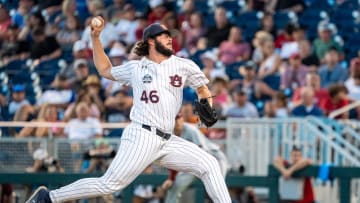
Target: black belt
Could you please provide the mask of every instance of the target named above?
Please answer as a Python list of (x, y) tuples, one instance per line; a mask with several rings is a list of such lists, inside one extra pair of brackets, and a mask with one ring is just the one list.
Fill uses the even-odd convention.
[[(167, 139), (165, 140), (169, 140), (171, 136), (171, 134), (169, 133), (165, 133), (157, 129), (156, 130), (156, 134), (162, 138)], [(151, 131), (151, 126), (143, 124), (142, 123), (142, 128), (147, 130), (150, 131)]]

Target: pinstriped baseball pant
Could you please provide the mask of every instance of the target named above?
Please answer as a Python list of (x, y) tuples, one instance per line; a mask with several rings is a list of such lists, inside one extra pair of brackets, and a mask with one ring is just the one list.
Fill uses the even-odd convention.
[(212, 156), (204, 151), (196, 145), (177, 136), (171, 136), (170, 140), (165, 140), (155, 134), (155, 129), (152, 129), (152, 132), (142, 128), (140, 124), (131, 123), (124, 131), (118, 151), (116, 156), (103, 176), (98, 178), (89, 178), (81, 179), (71, 184), (56, 190), (50, 191), (50, 196), (53, 203), (105, 195), (113, 193), (124, 188), (128, 185), (148, 166), (155, 161), (162, 166), (171, 169), (178, 171), (191, 173), (199, 178), (203, 181), (207, 192), (214, 203), (232, 203), (223, 177), (216, 159)]

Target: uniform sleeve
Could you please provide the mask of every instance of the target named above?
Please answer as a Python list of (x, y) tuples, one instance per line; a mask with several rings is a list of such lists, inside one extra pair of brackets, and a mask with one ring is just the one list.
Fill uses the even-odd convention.
[(189, 60), (188, 67), (188, 76), (186, 82), (185, 82), (187, 86), (191, 86), (190, 87), (195, 89), (204, 85), (208, 83), (209, 81), (204, 74), (200, 69), (194, 62), (190, 61)]
[(133, 70), (136, 65), (136, 63), (134, 62), (129, 62), (127, 63), (119, 66), (115, 66), (111, 68), (111, 74), (114, 78), (116, 80), (121, 83), (128, 84), (132, 83), (131, 82), (132, 74)]

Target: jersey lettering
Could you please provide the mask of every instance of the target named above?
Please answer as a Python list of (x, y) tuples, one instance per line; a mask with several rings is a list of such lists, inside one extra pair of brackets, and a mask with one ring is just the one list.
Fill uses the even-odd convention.
[(150, 101), (152, 103), (158, 103), (159, 101), (159, 96), (157, 95), (157, 91), (155, 90), (150, 91), (148, 95), (147, 92), (144, 90), (142, 93), (140, 100), (146, 102), (144, 103), (148, 103)]

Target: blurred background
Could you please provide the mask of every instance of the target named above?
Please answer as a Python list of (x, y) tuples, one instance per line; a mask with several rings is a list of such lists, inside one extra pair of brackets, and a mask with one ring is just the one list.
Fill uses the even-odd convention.
[[(131, 52), (135, 42), (141, 40), (143, 29), (151, 23), (159, 22), (167, 26), (172, 34), (175, 55), (193, 60), (210, 80), (209, 87), (214, 97), (215, 107), (221, 119), (213, 128), (203, 129), (192, 109), (197, 94), (190, 88), (184, 88), (181, 112), (185, 122), (196, 124), (210, 141), (219, 145), (229, 160), (229, 174), (235, 176), (267, 176), (269, 163), (279, 169), (283, 178), (295, 172), (288, 170), (297, 163), (303, 163), (302, 168), (309, 165), (318, 166), (319, 171), (311, 178), (305, 178), (298, 182), (286, 182), (278, 190), (294, 199), (283, 202), (340, 202), (338, 179), (326, 173), (332, 166), (345, 167), (360, 167), (360, 101), (360, 4), (358, 0), (180, 0), (176, 1), (162, 0), (0, 0), (0, 9), (0, 176), (10, 172), (28, 174), (41, 172), (50, 173), (104, 173), (119, 145), (123, 128), (127, 125), (132, 104), (132, 92), (130, 87), (100, 77), (93, 64), (89, 22), (93, 17), (100, 15), (105, 19), (106, 23), (100, 39), (113, 65), (120, 65), (137, 57)], [(241, 186), (229, 188), (234, 202), (269, 202), (269, 189)], [(37, 185), (11, 184), (1, 181), (1, 202), (23, 202)], [(157, 186), (152, 184), (148, 187), (136, 187), (133, 202), (163, 202), (165, 191), (156, 191)], [(351, 182), (351, 202), (360, 202), (360, 180), (355, 178)], [(113, 196), (79, 202), (121, 202), (123, 195), (121, 190)], [(144, 174), (167, 174), (168, 170), (151, 165)], [(188, 189), (181, 202), (194, 202), (194, 188)]]

